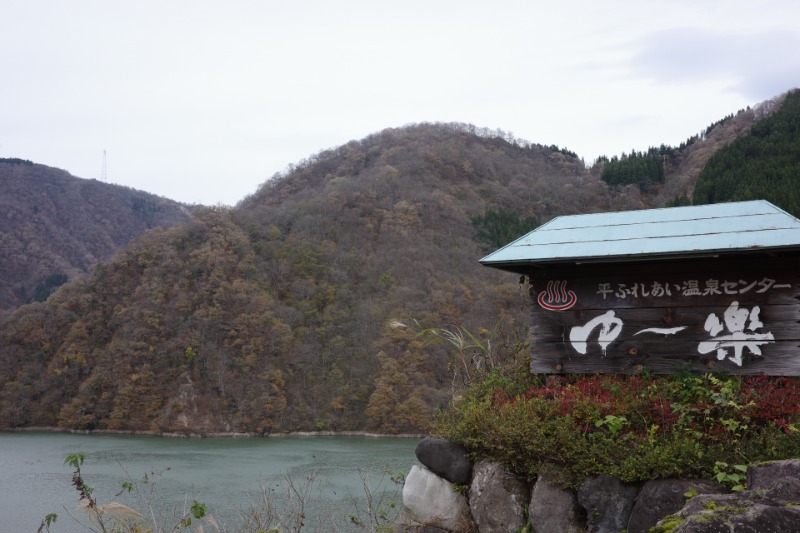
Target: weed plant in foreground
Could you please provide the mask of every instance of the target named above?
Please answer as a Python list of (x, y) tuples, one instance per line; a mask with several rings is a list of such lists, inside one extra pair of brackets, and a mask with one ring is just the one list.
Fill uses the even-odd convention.
[(500, 461), (530, 481), (544, 473), (563, 487), (577, 488), (589, 475), (606, 474), (631, 482), (662, 478), (699, 478), (716, 479), (735, 489), (743, 488), (743, 466), (763, 461), (800, 457), (800, 379), (784, 377), (736, 377), (716, 374), (655, 376), (651, 375), (551, 376), (518, 375), (511, 378), (501, 372), (493, 372), (480, 382), (471, 386), (446, 410), (439, 413), (434, 423), (434, 435), (465, 445), (476, 458), (491, 458)]
[[(99, 501), (94, 490), (84, 479), (81, 469), (86, 458), (81, 452), (67, 455), (63, 463), (73, 469), (72, 483), (79, 496), (78, 508), (73, 511), (64, 508), (66, 519), (78, 523), (87, 531), (98, 533), (162, 533), (171, 532), (226, 533), (281, 533), (359, 531), (382, 533), (394, 531), (402, 506), (395, 500), (396, 492), (391, 486), (404, 484), (404, 474), (387, 471), (376, 483), (367, 473), (359, 472), (363, 491), (360, 496), (351, 495), (350, 510), (339, 509), (336, 516), (311, 516), (310, 508), (314, 497), (319, 491), (320, 480), (314, 471), (301, 480), (285, 474), (277, 492), (274, 487), (262, 486), (249, 506), (239, 508), (237, 518), (231, 524), (218, 520), (207, 509), (206, 504), (195, 500), (183, 510), (165, 509), (156, 487), (156, 479), (161, 472), (152, 472), (139, 481), (135, 481), (125, 472), (127, 479), (120, 484), (121, 489), (104, 504)], [(56, 533), (63, 516), (58, 513), (49, 513), (42, 520), (37, 533)], [(135, 509), (115, 501), (119, 496), (130, 492), (138, 503)]]

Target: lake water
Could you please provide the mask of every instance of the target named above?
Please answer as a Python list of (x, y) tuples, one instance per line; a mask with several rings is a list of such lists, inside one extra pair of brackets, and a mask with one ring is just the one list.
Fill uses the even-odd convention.
[[(194, 439), (134, 436), (0, 432), (0, 533), (35, 532), (46, 514), (56, 513), (59, 517), (49, 530), (54, 533), (68, 533), (88, 531), (69, 515), (85, 519), (85, 514), (75, 511), (79, 495), (71, 484), (73, 468), (63, 463), (68, 454), (84, 454), (85, 462), (81, 469), (84, 482), (93, 488), (98, 503), (106, 503), (119, 491), (123, 482), (130, 479), (135, 489), (114, 499), (150, 516), (150, 499), (157, 522), (172, 526), (196, 499), (205, 504), (207, 511), (229, 532), (244, 530), (243, 513), (252, 508), (258, 509), (263, 519), (275, 508), (273, 515), (288, 521), (281, 530), (291, 530), (304, 498), (297, 495), (308, 492), (303, 531), (345, 531), (360, 530), (353, 521), (369, 522), (367, 504), (371, 501), (373, 510), (393, 516), (401, 505), (400, 486), (392, 481), (385, 471), (406, 474), (416, 462), (414, 451), (418, 439), (396, 438), (332, 437), (207, 438)], [(205, 532), (214, 531), (206, 523)], [(281, 525), (273, 520), (270, 527)]]

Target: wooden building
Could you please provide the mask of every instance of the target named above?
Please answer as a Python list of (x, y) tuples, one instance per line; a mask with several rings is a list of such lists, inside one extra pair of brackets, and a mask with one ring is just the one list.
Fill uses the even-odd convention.
[(529, 283), (532, 306), (532, 373), (630, 373), (647, 370), (656, 373), (721, 370), (736, 374), (800, 375), (800, 221), (766, 201), (745, 202), (558, 217), (480, 260), (484, 265), (518, 273)]

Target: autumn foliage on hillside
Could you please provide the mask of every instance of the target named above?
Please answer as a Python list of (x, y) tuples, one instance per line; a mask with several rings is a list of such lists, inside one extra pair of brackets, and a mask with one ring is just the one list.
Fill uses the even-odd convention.
[(800, 89), (786, 94), (781, 107), (770, 116), (754, 125), (748, 135), (739, 138), (714, 154), (699, 176), (693, 198), (695, 203), (713, 203), (758, 198), (769, 200), (795, 216), (800, 216)]
[(525, 143), (507, 135), (460, 124), (426, 124), (383, 132), (317, 155), (269, 181), (234, 209), (202, 209), (187, 226), (151, 232), (82, 280), (65, 285), (45, 302), (24, 306), (1, 328), (0, 364), (3, 386), (0, 395), (0, 427), (47, 426), (88, 429), (256, 432), (364, 429), (389, 432), (422, 431), (432, 410), (447, 403), (453, 377), (447, 348), (427, 345), (410, 329), (388, 327), (391, 320), (415, 320), (424, 325), (463, 324), (476, 329), (503, 320), (508, 333), (525, 337), (527, 304), (513, 276), (481, 267), (476, 261), (495, 245), (480, 239), (475, 222), (493, 211), (546, 220), (556, 214), (641, 207), (641, 199), (590, 176), (580, 160), (547, 147)]
[(181, 204), (147, 193), (116, 185), (74, 177), (62, 170), (14, 158), (1, 158), (0, 163), (0, 266), (0, 316), (27, 302), (45, 299), (56, 286), (87, 272), (97, 263), (108, 258), (149, 229), (171, 226), (189, 219), (189, 212)]
[[(707, 146), (702, 139), (670, 151), (665, 174), (642, 185), (634, 179), (615, 184), (602, 179), (603, 162), (589, 169), (570, 150), (530, 143), (505, 132), (460, 124), (419, 124), (382, 132), (315, 155), (268, 180), (234, 208), (197, 208), (190, 223), (150, 232), (83, 278), (67, 283), (46, 300), (21, 307), (0, 326), (0, 426), (186, 432), (245, 432), (258, 434), (305, 430), (363, 430), (391, 433), (423, 432), (436, 409), (447, 405), (455, 391), (469, 383), (447, 344), (431, 344), (419, 333), (427, 328), (457, 326), (465, 332), (491, 331), (509, 345), (526, 341), (530, 302), (513, 275), (480, 266), (477, 261), (504, 240), (557, 215), (638, 209), (664, 205), (667, 191), (684, 191)], [(750, 111), (714, 127), (713, 147), (724, 145), (729, 131), (749, 132)]]

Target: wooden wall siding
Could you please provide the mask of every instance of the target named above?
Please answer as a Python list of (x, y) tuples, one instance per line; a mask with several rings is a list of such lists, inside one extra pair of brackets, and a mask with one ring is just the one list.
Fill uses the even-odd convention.
[(767, 268), (764, 261), (745, 261), (693, 272), (684, 264), (672, 269), (670, 265), (638, 271), (617, 267), (622, 273), (607, 273), (593, 277), (566, 277), (570, 271), (550, 271), (532, 275), (530, 291), (533, 311), (531, 372), (538, 373), (631, 373), (645, 370), (657, 373), (672, 373), (690, 367), (697, 371), (723, 370), (735, 374), (800, 375), (800, 272), (793, 268)]

